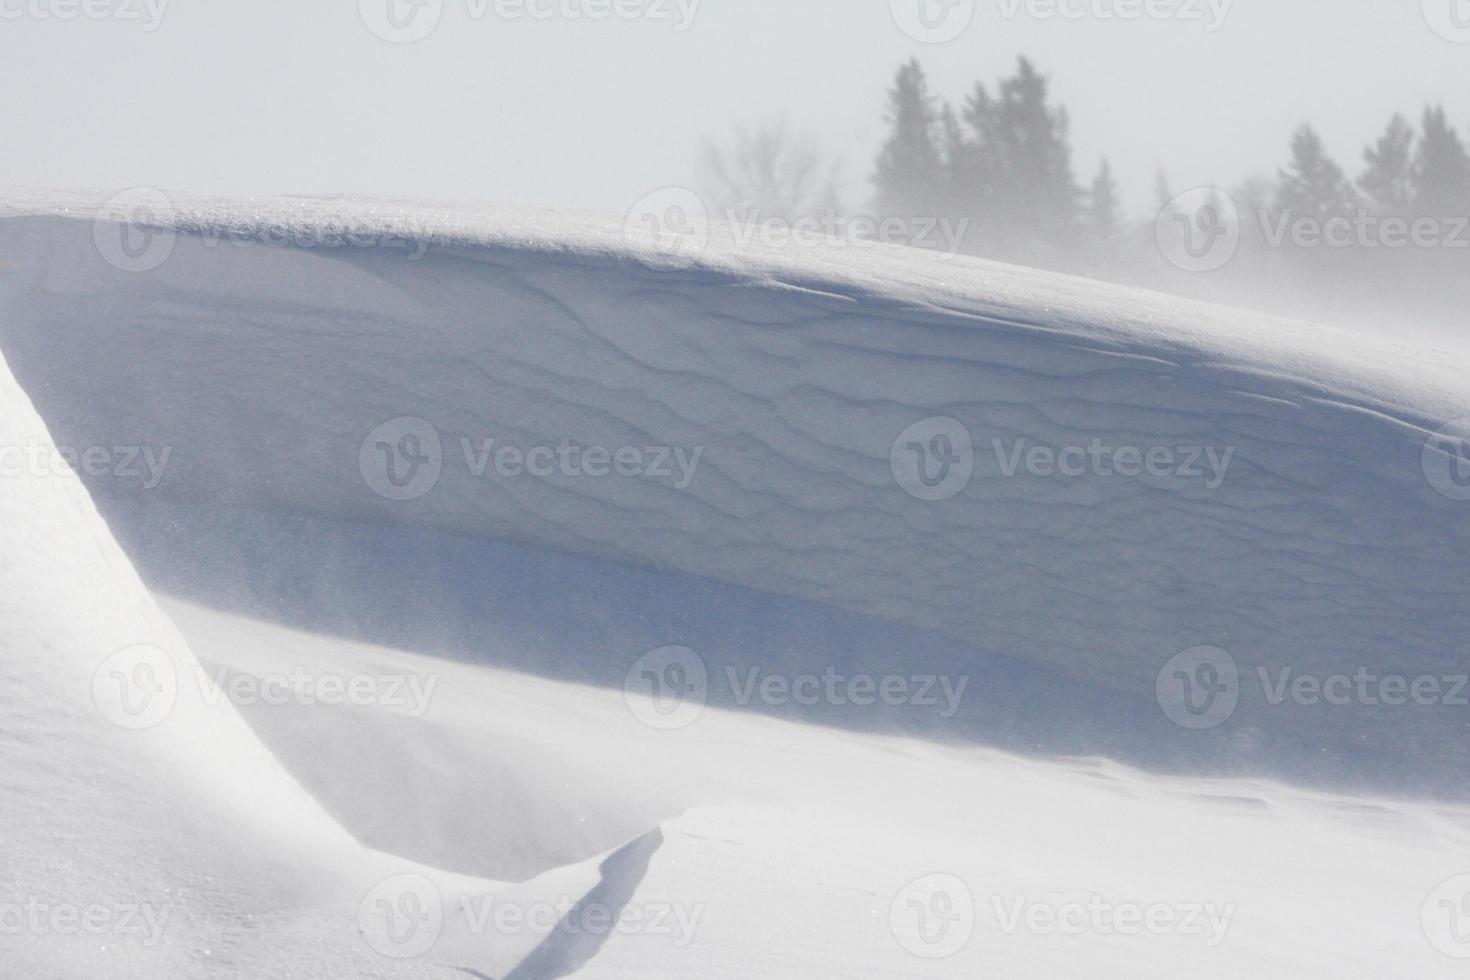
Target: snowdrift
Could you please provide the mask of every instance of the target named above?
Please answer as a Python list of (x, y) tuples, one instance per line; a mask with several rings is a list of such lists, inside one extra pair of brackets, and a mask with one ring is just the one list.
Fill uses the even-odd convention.
[[(215, 202), (153, 195), (151, 214), (73, 196), (27, 193), (0, 220), (0, 404), (0, 854), (15, 887), (0, 903), (0, 967), (25, 977), (645, 977), (1306, 976), (1330, 958), (1351, 976), (1452, 976), (1459, 941), (1439, 917), (1470, 841), (1463, 791), (1467, 715), (1450, 690), (1464, 668), (1467, 470), (1445, 433), (1470, 413), (1463, 361), (1365, 338), (991, 265), (846, 243), (818, 249), (756, 249), (725, 238), (649, 240), (607, 218), (345, 201)], [(419, 705), (238, 704), (220, 691), (306, 668), (320, 681), (388, 676), (435, 685)], [(833, 675), (927, 682), (932, 703), (772, 697), (761, 681)], [(1162, 933), (1022, 928), (1016, 915), (1098, 910), (1190, 916)], [(1363, 674), (1440, 683), (1432, 703), (1323, 699), (1321, 687)], [(694, 701), (665, 697), (657, 679), (697, 665), (706, 677)], [(505, 910), (555, 912), (541, 929), (492, 927)], [(54, 910), (107, 913), (105, 928), (59, 927)], [(642, 915), (636, 929), (587, 931), (590, 916)]]
[[(1470, 846), (1467, 808), (1305, 792), (1258, 781), (1154, 777), (1094, 760), (1045, 760), (709, 709), (682, 730), (656, 730), (631, 712), (621, 693), (297, 631), (172, 600), (163, 605), (191, 640), (240, 673), (266, 673), (285, 653), (332, 669), (413, 670), (440, 678), (423, 719), (408, 726), (384, 710), (364, 709), (348, 720), (283, 709), (255, 711), (250, 719), (268, 745), (294, 746), (295, 764), (348, 819), (358, 820), (412, 801), (438, 813), (410, 841), (471, 863), (489, 858), (482, 830), (453, 826), (465, 816), (492, 826), (520, 793), (507, 763), (550, 764), (535, 788), (566, 805), (547, 820), (576, 847), (566, 822), (602, 823), (633, 806), (662, 808), (661, 845), (627, 901), (644, 923), (610, 936), (575, 976), (621, 980), (700, 977), (936, 978), (1043, 977), (1311, 977), (1330, 956), (1342, 959), (1348, 977), (1454, 977), (1461, 965), (1432, 944), (1419, 922)], [(1017, 927), (1016, 912), (1085, 911), (1094, 902), (1102, 909), (1151, 908), (1179, 916), (1178, 929), (1117, 930), (1106, 921), (1078, 930)], [(402, 783), (381, 782), (375, 803), (348, 795), (324, 776), (349, 745), (356, 751), (351, 770), (371, 780), (390, 773)], [(915, 904), (947, 913), (952, 925), (915, 915)], [(526, 827), (522, 839), (535, 842), (543, 828)]]
[[(595, 859), (548, 869), (519, 885), (455, 874), (366, 849), (336, 823), (262, 745), (149, 595), (23, 391), (0, 359), (0, 444), (12, 451), (0, 488), (0, 851), (8, 881), (0, 902), (0, 967), (5, 975), (37, 978), (315, 976), (452, 977), (473, 969), (478, 975), (538, 980), (566, 975), (595, 954), (603, 938), (562, 933), (554, 920), (510, 934), (488, 932), (475, 914), (486, 902), (516, 908), (576, 909), (590, 901), (616, 912), (632, 893), (663, 839), (657, 827)], [(432, 943), (390, 918), (408, 897), (433, 916)]]
[[(145, 214), (33, 194), (3, 224), (6, 283), (0, 343), (65, 445), (143, 449), (124, 473), (122, 451), (87, 481), (152, 584), (275, 619), (617, 686), (637, 656), (664, 643), (685, 643), (716, 663), (978, 678), (953, 715), (883, 719), (947, 738), (982, 741), (1019, 727), (1032, 748), (1101, 751), (1141, 763), (1202, 771), (1260, 771), (1460, 792), (1467, 710), (1447, 702), (1465, 663), (1467, 503), (1435, 489), (1432, 471), (1460, 472), (1432, 435), (1470, 412), (1464, 360), (1335, 331), (978, 262), (870, 246), (762, 249), (713, 236), (673, 250), (605, 218), (336, 201), (211, 202), (174, 197)], [(1239, 689), (1227, 718), (1181, 728), (1158, 709), (1173, 677), (1218, 677), (1217, 660)], [(1375, 695), (1384, 677), (1437, 682), (1435, 704), (1386, 705)], [(605, 449), (595, 478), (552, 454), (567, 446)], [(1345, 704), (1328, 703), (1310, 687), (1362, 678)], [(514, 632), (514, 652), (472, 639)], [(843, 725), (856, 713), (807, 713)]]

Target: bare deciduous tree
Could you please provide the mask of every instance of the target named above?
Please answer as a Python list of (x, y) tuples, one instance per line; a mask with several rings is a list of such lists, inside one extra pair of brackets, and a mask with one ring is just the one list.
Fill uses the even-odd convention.
[(765, 121), (753, 128), (737, 127), (726, 147), (707, 140), (701, 150), (699, 164), (704, 193), (717, 212), (733, 212), (742, 220), (776, 218), (790, 221), (838, 210), (835, 186), (837, 163), (829, 159), (812, 136), (794, 131), (785, 120)]

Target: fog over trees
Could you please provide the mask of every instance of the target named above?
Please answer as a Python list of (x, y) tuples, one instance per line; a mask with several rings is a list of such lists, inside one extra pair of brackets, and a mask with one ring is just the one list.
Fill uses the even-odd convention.
[[(1126, 214), (1108, 159), (1078, 161), (1071, 144), (1069, 113), (1051, 94), (1048, 74), (1026, 57), (992, 83), (981, 79), (955, 100), (935, 91), (917, 58), (898, 66), (882, 106), (883, 138), (875, 160), (865, 168), (870, 194), (864, 201), (841, 201), (835, 189), (842, 166), (820, 143), (783, 120), (738, 131), (722, 143), (707, 141), (701, 155), (702, 191), (718, 215), (744, 221), (821, 219), (823, 229), (877, 225), (909, 229), (906, 243), (1327, 319), (1409, 314), (1440, 319), (1453, 316), (1470, 300), (1470, 157), (1448, 106), (1434, 104), (1393, 114), (1379, 135), (1366, 139), (1360, 161), (1337, 161), (1309, 120), (1283, 136), (1281, 160), (1263, 160), (1258, 171), (1236, 185), (1204, 189), (1172, 186), (1165, 168), (1157, 176), (1152, 210)], [(1228, 261), (1204, 273), (1178, 268), (1158, 242), (1160, 215), (1189, 224), (1188, 232), (1207, 244), (1224, 233), (1239, 234)], [(1189, 190), (1204, 204), (1170, 216), (1170, 203)], [(1388, 282), (1410, 303), (1380, 309)], [(936, 220), (953, 232), (934, 234)]]

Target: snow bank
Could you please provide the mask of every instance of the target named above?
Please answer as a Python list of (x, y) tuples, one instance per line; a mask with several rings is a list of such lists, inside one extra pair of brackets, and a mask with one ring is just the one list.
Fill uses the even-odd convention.
[[(522, 841), (533, 846), (559, 834), (573, 847), (585, 838), (570, 822), (594, 826), (635, 807), (663, 807), (658, 855), (636, 876), (641, 855), (626, 850), (603, 895), (626, 889), (643, 925), (612, 933), (575, 976), (612, 980), (693, 976), (777, 978), (1173, 977), (1313, 977), (1330, 958), (1344, 977), (1452, 977), (1460, 967), (1421, 933), (1419, 912), (1440, 913), (1429, 897), (1461, 866), (1470, 835), (1467, 808), (1306, 792), (1261, 781), (1157, 777), (1091, 760), (1037, 760), (984, 749), (881, 736), (710, 709), (679, 730), (655, 730), (630, 711), (622, 693), (298, 631), (171, 600), (163, 605), (191, 641), (243, 675), (268, 676), (287, 654), (334, 671), (425, 673), (440, 681), (421, 718), (411, 725), (383, 707), (365, 706), (350, 717), (287, 707), (254, 711), (250, 719), (269, 745), (295, 746), (293, 767), (350, 821), (370, 825), (407, 800), (432, 812), (410, 845), (487, 858), (484, 835), (525, 792), (516, 769), (543, 768), (533, 788), (561, 805), (542, 826), (522, 828)], [(1101, 911), (1154, 908), (1166, 925), (1135, 931), (1088, 918), (1093, 905)], [(378, 789), (376, 801), (344, 792), (333, 770), (350, 744), (356, 778)], [(574, 945), (548, 948), (533, 964), (568, 966), (584, 953)], [(914, 915), (937, 896), (952, 926)], [(1046, 927), (1047, 915), (1083, 915), (1062, 928)], [(1016, 924), (1016, 915), (1039, 916), (1037, 930)]]
[[(1078, 975), (1302, 976), (1332, 957), (1354, 975), (1449, 975), (1459, 938), (1434, 931), (1468, 840), (1463, 806), (1371, 799), (1367, 785), (1445, 797), (1463, 793), (1465, 708), (1268, 697), (1279, 676), (1442, 678), (1464, 673), (1466, 512), (1451, 445), (1430, 436), (1470, 411), (1464, 362), (1369, 339), (975, 262), (858, 247), (754, 252), (714, 235), (698, 255), (670, 254), (605, 219), (350, 202), (165, 200), (149, 224), (120, 225), (80, 197), (30, 195), (0, 221), (0, 348), (48, 422), (0, 367), (0, 855), (14, 885), (0, 910), (0, 963), (26, 977), (506, 977)], [(741, 700), (735, 681), (752, 671), (963, 681), (951, 711)], [(234, 705), (204, 680), (258, 680), (303, 666), (323, 677), (433, 677), (438, 692), (417, 715), (382, 706)], [(707, 709), (674, 732), (646, 723), (661, 702), (624, 691), (651, 648), (685, 644), (708, 671)], [(1098, 927), (1074, 936), (1005, 924), (1016, 908), (1063, 916), (1101, 903), (1113, 909), (1211, 910), (1213, 927), (1141, 936)], [(1350, 783), (1355, 795), (1318, 794), (1265, 781), (1146, 776), (1097, 759), (1039, 761), (974, 745), (1053, 753), (1086, 752), (1196, 774), (1243, 769)], [(672, 913), (661, 928), (594, 934), (567, 927), (619, 910)], [(169, 600), (199, 659), (146, 592), (114, 532), (152, 585), (252, 619)], [(1121, 475), (1119, 447), (1177, 453), (1161, 472)], [(486, 928), (494, 909), (562, 915), (542, 930)], [(54, 911), (108, 915), (102, 930), (62, 927)], [(962, 923), (935, 943), (925, 909)], [(923, 740), (852, 732), (853, 728), (901, 729)], [(543, 447), (549, 474), (525, 471)]]
[[(601, 942), (545, 928), (508, 934), (488, 933), (474, 916), (478, 903), (557, 908), (598, 900), (616, 910), (631, 895), (662, 839), (656, 829), (593, 860), (547, 870), (519, 886), (450, 873), (363, 848), (269, 754), (149, 595), (4, 361), (0, 359), (0, 446), (23, 450), (0, 480), (0, 858), (8, 884), (0, 898), (0, 963), (8, 977), (185, 978), (283, 975), (433, 977), (461, 976), (463, 968), (531, 980), (561, 976), (594, 954)], [(405, 944), (389, 916), (411, 895), (436, 915), (433, 941), (421, 949)]]
[[(168, 465), (89, 478), (149, 578), (184, 590), (213, 575), (249, 592), (253, 609), (300, 605), (303, 625), (386, 624), (438, 640), (436, 594), (464, 595), (466, 577), (494, 572), (428, 558), (422, 536), (385, 555), (353, 526), (479, 538), (696, 577), (678, 623), (736, 615), (725, 586), (748, 588), (905, 627), (904, 648), (881, 651), (890, 670), (960, 676), (1002, 659), (1043, 686), (1098, 691), (1134, 707), (1129, 723), (1182, 748), (1196, 765), (1277, 766), (1423, 788), (1455, 771), (1467, 731), (1463, 707), (1282, 701), (1279, 683), (1356, 676), (1442, 679), (1465, 672), (1467, 505), (1436, 490), (1426, 471), (1455, 465), (1430, 436), (1470, 411), (1463, 360), (1349, 334), (968, 260), (874, 247), (756, 250), (713, 236), (695, 255), (664, 252), (604, 218), (335, 201), (171, 202), (163, 237), (140, 239), (137, 261), (117, 247), (141, 228), (94, 222), (95, 204), (33, 197), (2, 225), (8, 274), (0, 342), (68, 444), (149, 448)], [(1199, 732), (1172, 724), (1159, 709), (1176, 655), (1201, 648), (1222, 651), (1240, 681), (1230, 717)], [(627, 475), (592, 476), (547, 454), (566, 446), (634, 450)], [(969, 739), (984, 723), (963, 707), (934, 732)], [(567, 580), (595, 590), (618, 574), (590, 564)], [(878, 633), (849, 635), (851, 656), (870, 666)], [(642, 650), (604, 649), (612, 683)], [(795, 650), (792, 663), (820, 670), (830, 650)], [(926, 488), (912, 469), (918, 453), (946, 483)], [(1098, 710), (1054, 696), (1054, 719)], [(367, 600), (342, 583), (386, 582)], [(174, 568), (185, 537), (196, 540), (186, 568)], [(558, 614), (526, 590), (536, 618)], [(1208, 682), (1196, 661), (1175, 669)], [(248, 576), (227, 567), (249, 553)]]

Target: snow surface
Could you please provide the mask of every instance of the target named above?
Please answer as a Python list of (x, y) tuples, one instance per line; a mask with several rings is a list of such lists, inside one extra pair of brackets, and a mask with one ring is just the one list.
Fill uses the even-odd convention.
[[(171, 196), (165, 261), (141, 272), (119, 267), (87, 197), (15, 194), (0, 227), (0, 349), (21, 384), (1, 377), (3, 445), (53, 444), (20, 388), (29, 391), (61, 447), (169, 452), (158, 474), (84, 473), (106, 524), (71, 474), (0, 479), (0, 665), (0, 845), (19, 897), (173, 908), (161, 943), (33, 930), (0, 935), (0, 957), (21, 976), (1130, 976), (1346, 975), (1455, 976), (1421, 924), (1427, 895), (1466, 864), (1466, 708), (1269, 704), (1255, 672), (1464, 674), (1466, 503), (1436, 492), (1424, 472), (1429, 435), (1470, 412), (1464, 358), (1029, 271), (879, 247), (752, 249), (715, 233), (697, 255), (670, 255), (606, 217), (337, 200), (222, 202)], [(970, 685), (954, 712), (740, 704), (723, 678), (751, 669), (792, 673), (938, 675)], [(1213, 448), (1234, 451), (1223, 479), (1003, 476), (989, 441)], [(1002, 933), (993, 901), (1062, 904), (1089, 899), (1231, 908), (1224, 936)], [(670, 446), (701, 454), (687, 480), (475, 474), (460, 445)], [(423, 713), (385, 706), (232, 705), (201, 678), (276, 676), (292, 669), (436, 681)], [(463, 914), (483, 895), (508, 903), (673, 910), (699, 919), (687, 943), (663, 934), (485, 933)], [(1161, 669), (1179, 652), (1206, 645), (1228, 651), (1242, 673), (1239, 709), (1219, 726), (1192, 732), (1170, 722), (1154, 697)], [(953, 498), (918, 500), (895, 480), (890, 450), (909, 426), (939, 416), (960, 420), (976, 439), (975, 475)], [(646, 726), (623, 680), (650, 649), (691, 647), (710, 665), (710, 708), (677, 732)], [(110, 726), (92, 694), (114, 655), (143, 643), (165, 649), (179, 683), (177, 706), (157, 728)], [(360, 921), (377, 885), (419, 875), (447, 917), (438, 942), (412, 958), (384, 957)], [(412, 500), (375, 494), (366, 457), (378, 426), (407, 416), (431, 426), (444, 447), (437, 482)], [(958, 877), (977, 902), (973, 938), (942, 960), (897, 922), (909, 882)], [(305, 247), (344, 227), (411, 245)], [(174, 596), (161, 614), (111, 535), (115, 532), (151, 587)]]
[[(518, 886), (449, 873), (366, 849), (332, 819), (264, 747), (227, 698), (223, 700), (177, 630), (149, 596), (73, 473), (12, 473), (0, 482), (0, 662), (5, 666), (0, 694), (0, 795), (0, 834), (8, 887), (0, 901), (0, 969), (14, 977), (453, 977), (473, 969), (486, 976), (546, 977), (596, 951), (551, 929), (487, 935), (465, 912), (488, 900), (518, 907), (579, 901), (606, 888), (627, 892), (662, 839), (656, 829), (596, 860), (566, 865)], [(375, 945), (362, 917), (375, 890), (407, 876), (429, 883), (439, 905), (442, 931), (432, 955), (401, 962), (392, 943)], [(29, 401), (0, 363), (0, 444), (54, 446)], [(127, 687), (111, 682), (113, 672), (148, 669), (167, 711), (146, 727), (134, 727)]]

